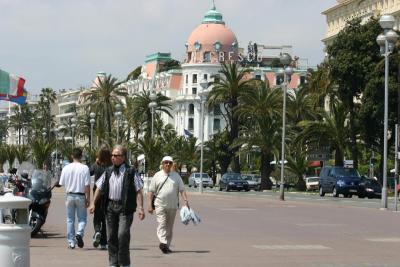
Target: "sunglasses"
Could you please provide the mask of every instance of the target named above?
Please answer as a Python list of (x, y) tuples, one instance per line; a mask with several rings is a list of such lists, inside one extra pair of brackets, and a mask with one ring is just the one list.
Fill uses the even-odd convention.
[(120, 154), (113, 154), (110, 156), (115, 157), (121, 157), (124, 155)]
[(165, 165), (172, 165), (173, 163), (169, 161), (166, 161), (162, 163)]

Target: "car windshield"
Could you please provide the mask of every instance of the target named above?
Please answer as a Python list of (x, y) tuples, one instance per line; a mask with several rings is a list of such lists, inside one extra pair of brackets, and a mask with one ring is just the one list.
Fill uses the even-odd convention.
[(348, 168), (337, 168), (335, 169), (334, 170), (334, 175), (340, 177), (361, 177), (356, 169)]
[(249, 175), (242, 175), (242, 178), (245, 180), (252, 180), (252, 177)]
[(241, 180), (242, 178), (240, 174), (228, 174), (226, 178), (228, 180)]
[(319, 180), (319, 178), (317, 177), (313, 178), (307, 178), (308, 182), (318, 182)]
[[(208, 174), (204, 173), (202, 174), (202, 178), (208, 178), (209, 177)], [(198, 174), (195, 174), (195, 178), (200, 178), (200, 173), (196, 173)]]

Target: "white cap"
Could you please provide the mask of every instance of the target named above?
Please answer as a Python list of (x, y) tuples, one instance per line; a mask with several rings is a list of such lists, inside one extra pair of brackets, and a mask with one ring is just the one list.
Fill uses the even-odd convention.
[(168, 161), (173, 162), (173, 158), (170, 156), (165, 156), (162, 158), (162, 162)]

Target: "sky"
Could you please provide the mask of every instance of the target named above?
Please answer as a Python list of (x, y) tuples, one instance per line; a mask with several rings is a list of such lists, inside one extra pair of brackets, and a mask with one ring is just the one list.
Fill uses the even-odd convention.
[[(90, 86), (98, 71), (103, 71), (123, 80), (135, 68), (144, 63), (145, 56), (157, 52), (170, 52), (173, 58), (180, 60), (184, 58), (185, 44), (190, 34), (201, 22), (205, 13), (211, 8), (211, 0), (0, 0), (0, 69), (25, 78), (28, 91), (33, 94), (38, 94), (43, 87), (50, 87), (56, 90)], [(226, 25), (235, 33), (241, 47), (247, 47), (247, 43), (251, 41), (266, 45), (293, 45), (293, 55), (308, 59), (309, 65), (315, 66), (321, 62), (324, 56), (322, 40), (326, 30), (325, 16), (320, 13), (336, 4), (336, 0), (215, 0), (217, 10), (222, 13)]]

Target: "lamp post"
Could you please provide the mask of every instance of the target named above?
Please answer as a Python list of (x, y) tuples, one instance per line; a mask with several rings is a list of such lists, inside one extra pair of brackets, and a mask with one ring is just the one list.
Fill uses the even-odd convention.
[(157, 100), (157, 95), (152, 91), (149, 97), (151, 101), (149, 104), (149, 108), (151, 109), (151, 137), (155, 136), (154, 135), (154, 110), (157, 105), (156, 98)]
[(380, 47), (381, 54), (385, 57), (385, 89), (384, 93), (385, 97), (384, 104), (384, 143), (383, 166), (383, 184), (382, 191), (381, 208), (387, 209), (387, 145), (388, 123), (388, 97), (389, 63), (389, 56), (393, 51), (396, 41), (398, 37), (397, 33), (393, 29), (395, 24), (395, 20), (393, 16), (389, 15), (382, 15), (379, 21), (381, 27), (383, 28), (384, 32), (380, 34), (377, 38), (377, 42)]
[(282, 123), (282, 133), (281, 154), (281, 174), (280, 195), (280, 200), (284, 200), (284, 175), (285, 153), (285, 139), (286, 117), (286, 99), (287, 89), (290, 78), (293, 73), (293, 68), (289, 66), (292, 61), (292, 60), (291, 56), (287, 53), (283, 53), (280, 57), (280, 62), (283, 64), (284, 68), (284, 73), (283, 94), (283, 102)]
[(91, 129), (90, 134), (90, 147), (92, 151), (93, 148), (93, 129), (95, 121), (96, 114), (92, 112), (89, 114), (90, 120)]
[(71, 121), (72, 137), (72, 146), (75, 147), (75, 132), (76, 122), (76, 118), (72, 117), (70, 121)]
[(122, 115), (122, 112), (120, 111), (121, 109), (121, 105), (119, 104), (116, 105), (116, 110), (115, 114), (117, 121), (117, 138), (116, 140), (118, 144), (119, 141), (119, 122)]
[(204, 104), (207, 98), (209, 91), (207, 90), (208, 86), (208, 82), (204, 79), (200, 82), (200, 87), (201, 85), (203, 91), (199, 92), (200, 100), (200, 111), (201, 109), (200, 118), (200, 124), (199, 122), (200, 128), (199, 126), (200, 132), (200, 146), (201, 150), (200, 161), (200, 179), (199, 192), (203, 194), (203, 185), (202, 181), (203, 173), (203, 157), (204, 137)]
[(54, 168), (57, 180), (58, 178), (58, 134), (60, 130), (60, 127), (56, 127), (54, 128), (55, 140), (55, 153), (56, 151), (55, 157), (55, 161)]

